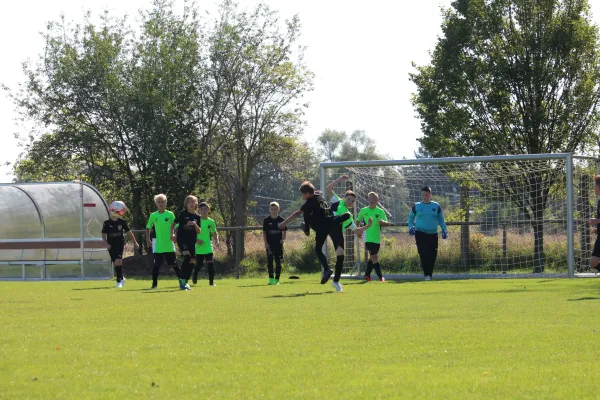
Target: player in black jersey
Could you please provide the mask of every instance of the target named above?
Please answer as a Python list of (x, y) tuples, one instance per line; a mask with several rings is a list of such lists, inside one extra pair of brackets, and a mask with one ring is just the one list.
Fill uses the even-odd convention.
[(182, 267), (182, 275), (180, 279), (180, 287), (185, 288), (189, 290), (190, 288), (187, 282), (190, 278), (192, 273), (193, 267), (192, 263), (195, 258), (195, 250), (196, 238), (200, 231), (200, 216), (198, 212), (198, 198), (192, 195), (188, 195), (184, 201), (184, 210), (178, 216), (174, 222), (175, 227), (175, 232), (179, 249), (184, 259)]
[[(285, 229), (289, 223), (301, 215), (304, 214), (304, 228), (306, 233), (312, 228), (315, 232), (316, 237), (315, 252), (323, 268), (321, 284), (327, 283), (333, 272), (329, 267), (327, 257), (323, 252), (323, 248), (328, 236), (331, 238), (336, 252), (335, 274), (332, 284), (336, 291), (341, 292), (344, 290), (339, 282), (341, 276), (344, 260), (344, 248), (343, 223), (348, 220), (351, 216), (348, 212), (335, 216), (329, 205), (324, 199), (321, 192), (316, 191), (313, 185), (309, 182), (305, 182), (300, 186), (300, 191), (305, 202), (301, 208), (279, 225), (280, 229)], [(355, 230), (355, 234), (361, 234), (367, 227), (363, 227)], [(372, 224), (372, 220), (369, 220), (368, 227)]]
[[(591, 260), (591, 268), (597, 270), (595, 271), (600, 272), (600, 200), (598, 200), (596, 210), (596, 218), (589, 220), (589, 225), (593, 227), (596, 234), (597, 235), (593, 249)], [(600, 198), (600, 175), (594, 176), (594, 191), (596, 196)]]
[(129, 238), (134, 244), (135, 248), (138, 249), (139, 247), (134, 235), (130, 230), (125, 220), (116, 216), (111, 215), (110, 219), (106, 220), (103, 224), (102, 233), (102, 237), (107, 247), (110, 257), (115, 269), (117, 284), (117, 288), (122, 288), (125, 282), (123, 275), (122, 260), (125, 241), (124, 233), (127, 233)]
[[(282, 268), (283, 250), (283, 246), (286, 236), (286, 229), (281, 230), (278, 225), (285, 220), (279, 215), (280, 207), (277, 202), (272, 202), (270, 205), (270, 216), (264, 219), (263, 224), (263, 236), (267, 252), (268, 266), (269, 281), (268, 285), (279, 285), (279, 281)], [(273, 265), (274, 261), (276, 268), (274, 272)]]

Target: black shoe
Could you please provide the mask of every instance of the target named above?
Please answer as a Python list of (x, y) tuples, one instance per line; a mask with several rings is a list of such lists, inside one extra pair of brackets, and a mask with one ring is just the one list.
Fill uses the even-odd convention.
[(305, 222), (302, 222), (301, 224), (301, 228), (304, 233), (307, 237), (310, 236), (310, 228), (306, 226)]
[(151, 290), (157, 289), (157, 285), (153, 285), (150, 289)]
[(321, 284), (326, 284), (329, 280), (332, 274), (333, 274), (333, 270), (329, 269), (328, 270), (323, 272), (321, 282)]

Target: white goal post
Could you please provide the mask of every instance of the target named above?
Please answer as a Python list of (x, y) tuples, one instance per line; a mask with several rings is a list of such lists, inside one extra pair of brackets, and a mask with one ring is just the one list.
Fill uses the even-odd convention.
[[(381, 266), (386, 276), (408, 279), (423, 277), (414, 240), (408, 233), (407, 220), (413, 203), (420, 201), (422, 187), (426, 186), (432, 188), (433, 200), (439, 202), (444, 212), (449, 233), (448, 240), (440, 240), (435, 272), (436, 278), (578, 277), (597, 276), (588, 266), (595, 237), (587, 222), (591, 218), (595, 218), (595, 201), (593, 178), (598, 172), (598, 159), (562, 153), (554, 154), (511, 155), (338, 162), (325, 162), (320, 164), (320, 186), (324, 193), (327, 185), (345, 173), (350, 179), (335, 186), (335, 193), (342, 197), (347, 190), (355, 191), (357, 200), (353, 213), (368, 205), (367, 194), (373, 191), (380, 195), (380, 204), (393, 225), (382, 230)], [(367, 255), (362, 241), (346, 231), (346, 258), (344, 274), (348, 276), (361, 276)]]

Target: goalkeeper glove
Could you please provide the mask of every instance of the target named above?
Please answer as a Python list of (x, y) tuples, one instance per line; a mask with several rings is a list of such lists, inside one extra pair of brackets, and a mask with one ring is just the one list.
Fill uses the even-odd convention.
[(413, 227), (412, 226), (409, 230), (409, 232), (410, 236), (414, 236), (416, 232), (415, 228)]
[(447, 232), (446, 230), (442, 230), (441, 235), (443, 240), (447, 239)]

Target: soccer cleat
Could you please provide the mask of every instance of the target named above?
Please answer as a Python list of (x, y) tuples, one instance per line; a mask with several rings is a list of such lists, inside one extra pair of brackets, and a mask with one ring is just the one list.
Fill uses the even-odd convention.
[(122, 278), (121, 284), (123, 288), (124, 287), (126, 282), (126, 278)]
[(280, 280), (274, 279), (273, 281), (273, 285), (279, 285), (280, 284), (279, 281)]
[(123, 286), (122, 282), (117, 282), (116, 285), (117, 288), (122, 288)]
[(195, 286), (197, 283), (198, 273), (196, 272), (193, 273), (192, 281)]
[(386, 282), (386, 279), (383, 277), (382, 277), (378, 279), (380, 280), (378, 281), (382, 282)]
[(328, 269), (322, 273), (321, 285), (322, 284), (326, 284), (329, 280), (333, 272), (331, 269)]
[(364, 278), (365, 281), (370, 282), (372, 281), (371, 277), (367, 275), (365, 275)]
[(216, 284), (214, 282), (210, 282), (209, 285), (209, 286), (214, 287), (216, 287)]
[(332, 282), (332, 285), (334, 289), (338, 292), (343, 292), (343, 286), (338, 282)]
[(269, 285), (274, 285), (274, 280), (273, 278), (269, 278), (268, 286)]
[(153, 285), (149, 290), (153, 290), (157, 289), (157, 285)]
[(191, 290), (191, 289), (190, 285), (186, 283), (185, 285), (185, 289), (187, 290)]
[(425, 281), (431, 281), (432, 279), (432, 277), (428, 275), (426, 276), (425, 277)]

